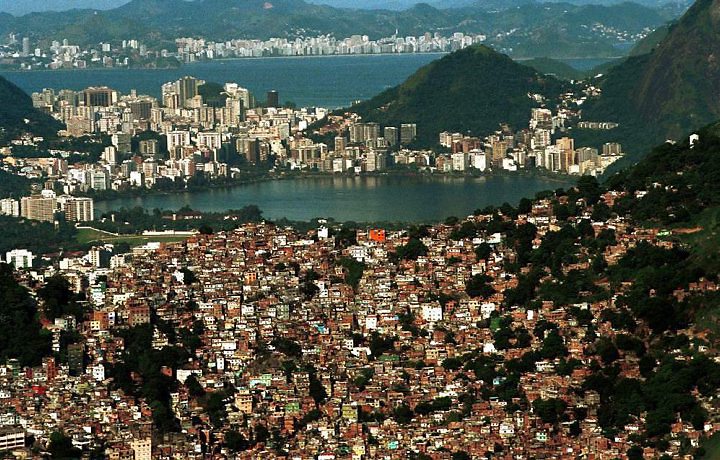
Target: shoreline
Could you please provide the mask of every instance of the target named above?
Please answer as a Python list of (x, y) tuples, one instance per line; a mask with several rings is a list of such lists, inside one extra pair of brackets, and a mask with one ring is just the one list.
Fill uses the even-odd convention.
[[(66, 68), (54, 69), (42, 68), (26, 70), (18, 69), (0, 69), (0, 74), (21, 74), (37, 72), (85, 72), (108, 71), (120, 72), (125, 71), (162, 71), (177, 70), (205, 64), (246, 61), (278, 60), (283, 59), (294, 60), (340, 58), (366, 58), (390, 56), (445, 56), (451, 52), (439, 51), (431, 52), (393, 53), (349, 54), (305, 55), (286, 56), (234, 57), (210, 59), (187, 63), (181, 62), (179, 66), (155, 67), (93, 67), (81, 69), (77, 68)], [(598, 60), (611, 61), (628, 57), (626, 56), (614, 56), (610, 57), (598, 56), (591, 56), (587, 57), (566, 57), (548, 58), (571, 65), (565, 61)], [(525, 62), (540, 58), (538, 57), (517, 57), (509, 56), (514, 62)]]
[(176, 67), (171, 66), (165, 67), (93, 67), (81, 69), (79, 68), (66, 68), (54, 69), (42, 68), (26, 70), (18, 69), (0, 69), (0, 74), (5, 73), (22, 74), (36, 72), (82, 72), (105, 71), (136, 71), (140, 70), (151, 71), (160, 71), (177, 70), (198, 65), (217, 63), (260, 60), (270, 60), (289, 59), (296, 60), (322, 58), (336, 58), (349, 57), (356, 58), (368, 57), (366, 58), (385, 56), (417, 56), (446, 55), (451, 53), (438, 51), (436, 52), (391, 53), (353, 54), (340, 54), (296, 56), (273, 56), (251, 57), (239, 57), (221, 58), (202, 60), (189, 63), (182, 63)]

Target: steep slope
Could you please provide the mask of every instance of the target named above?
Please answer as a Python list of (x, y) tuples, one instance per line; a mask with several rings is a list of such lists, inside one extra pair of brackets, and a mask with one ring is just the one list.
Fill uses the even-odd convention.
[(498, 53), (485, 46), (475, 46), (448, 55), (420, 69), (404, 83), (352, 108), (365, 119), (375, 121), (385, 125), (398, 125), (404, 122), (412, 122), (418, 124), (418, 139), (421, 145), (435, 145), (438, 133), (446, 130), (464, 132), (469, 131), (477, 135), (486, 134), (497, 129), (499, 124), (505, 122), (518, 126), (526, 124), (530, 111), (537, 104), (527, 95), (537, 93), (552, 97), (561, 91), (562, 83), (554, 77), (542, 75), (532, 68), (518, 64), (506, 56)]
[(588, 105), (585, 111), (585, 118), (596, 120), (612, 120), (621, 123), (622, 127), (617, 134), (637, 147), (648, 146), (668, 138), (677, 138), (685, 135), (689, 130), (697, 128), (720, 118), (720, 0), (698, 0), (649, 54), (631, 57), (610, 71), (600, 82), (603, 93), (602, 97)]
[[(651, 150), (649, 154), (635, 165), (615, 174), (607, 179), (606, 184), (609, 189), (624, 192), (625, 196), (616, 202), (613, 210), (621, 215), (631, 216), (635, 221), (648, 223), (673, 230), (673, 236), (689, 246), (701, 265), (716, 272), (720, 271), (720, 241), (717, 236), (720, 231), (720, 147), (720, 121), (695, 131), (700, 137), (692, 145), (687, 137), (677, 143), (665, 143)], [(720, 317), (720, 303), (714, 311), (715, 325)]]
[(18, 87), (4, 78), (0, 77), (0, 143), (3, 143), (20, 133), (27, 133), (48, 137), (54, 137), (62, 126), (51, 117), (37, 110), (33, 107), (31, 98)]

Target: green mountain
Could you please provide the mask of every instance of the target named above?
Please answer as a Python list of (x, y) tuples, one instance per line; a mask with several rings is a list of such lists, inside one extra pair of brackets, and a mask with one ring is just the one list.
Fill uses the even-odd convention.
[[(605, 181), (608, 189), (624, 192), (624, 197), (615, 202), (614, 211), (646, 225), (674, 230), (674, 237), (687, 244), (701, 266), (714, 272), (720, 272), (720, 241), (717, 236), (720, 231), (720, 137), (720, 121), (697, 130), (700, 139), (691, 144), (688, 137), (677, 143), (665, 143), (651, 150), (649, 154), (638, 163), (611, 176)], [(720, 319), (720, 303), (715, 314)]]
[(622, 126), (610, 134), (638, 151), (669, 138), (677, 139), (690, 131), (720, 118), (720, 0), (698, 0), (657, 45), (652, 46), (652, 38), (648, 43), (651, 52), (629, 58), (612, 69), (599, 83), (603, 93), (599, 99), (590, 102), (584, 111), (584, 117), (589, 120), (617, 121)]
[(55, 137), (58, 130), (62, 128), (61, 124), (48, 115), (36, 110), (33, 106), (31, 98), (18, 87), (4, 78), (0, 77), (0, 145), (5, 143), (19, 134), (26, 133), (47, 137)]
[(384, 125), (398, 125), (402, 123), (416, 123), (418, 127), (418, 141), (420, 145), (428, 146), (437, 144), (437, 134), (443, 131), (471, 132), (477, 135), (483, 135), (498, 129), (499, 123), (506, 122), (515, 127), (527, 125), (531, 108), (539, 106), (528, 94), (541, 94), (547, 97), (554, 97), (562, 91), (563, 83), (554, 77), (541, 74), (534, 69), (517, 63), (505, 55), (500, 54), (485, 46), (475, 46), (448, 55), (420, 69), (404, 83), (352, 108), (366, 120), (378, 122)]

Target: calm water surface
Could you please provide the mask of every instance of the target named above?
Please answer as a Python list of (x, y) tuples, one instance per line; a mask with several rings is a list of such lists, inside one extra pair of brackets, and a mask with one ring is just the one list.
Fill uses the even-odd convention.
[(81, 90), (90, 86), (106, 85), (126, 94), (136, 88), (139, 93), (160, 97), (161, 84), (189, 75), (208, 81), (221, 83), (235, 82), (251, 90), (259, 101), (264, 101), (264, 94), (271, 89), (279, 91), (282, 102), (291, 101), (302, 107), (318, 107), (336, 108), (349, 106), (355, 100), (369, 99), (386, 89), (402, 82), (419, 68), (438, 58), (443, 54), (420, 54), (310, 57), (296, 58), (259, 58), (209, 61), (187, 65), (177, 69), (101, 69), (11, 72), (0, 72), (5, 77), (29, 93), (40, 91), (44, 88)]
[(317, 217), (332, 218), (342, 221), (352, 220), (362, 222), (385, 221), (420, 222), (433, 222), (443, 220), (450, 215), (463, 216), (470, 214), (476, 209), (491, 205), (499, 205), (506, 202), (516, 205), (521, 198), (534, 196), (538, 191), (567, 187), (570, 183), (546, 178), (527, 176), (500, 176), (476, 178), (382, 177), (360, 177), (314, 178), (270, 181), (222, 189), (214, 189), (200, 192), (168, 195), (152, 195), (143, 197), (122, 199), (96, 203), (96, 212), (103, 212), (124, 207), (142, 206), (148, 209), (178, 209), (184, 206), (203, 211), (221, 211), (240, 208), (247, 205), (258, 205), (266, 217), (272, 219), (287, 218), (293, 220), (306, 221)]
[[(418, 69), (432, 61), (441, 58), (442, 54), (418, 54), (310, 57), (294, 58), (266, 58), (211, 61), (192, 64), (176, 69), (100, 69), (14, 72), (0, 72), (5, 77), (29, 93), (40, 91), (44, 88), (81, 90), (90, 86), (109, 86), (125, 94), (136, 88), (139, 93), (160, 97), (160, 88), (163, 83), (176, 80), (185, 75), (190, 75), (209, 81), (221, 83), (235, 82), (251, 90), (259, 101), (264, 100), (264, 94), (269, 90), (279, 90), (282, 102), (292, 101), (301, 107), (318, 107), (336, 108), (349, 106), (353, 101), (368, 99), (389, 88), (401, 83)], [(585, 70), (606, 61), (597, 59), (576, 59), (567, 62), (574, 67)]]

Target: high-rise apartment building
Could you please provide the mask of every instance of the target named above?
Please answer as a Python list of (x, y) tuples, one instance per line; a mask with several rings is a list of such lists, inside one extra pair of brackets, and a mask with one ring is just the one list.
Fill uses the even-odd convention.
[(337, 154), (338, 153), (344, 152), (347, 145), (346, 140), (346, 138), (342, 136), (336, 136), (334, 140), (334, 150)]
[(501, 168), (503, 161), (506, 157), (508, 149), (508, 145), (506, 141), (497, 140), (492, 143), (492, 165), (497, 168)]
[(417, 135), (417, 125), (413, 123), (407, 123), (405, 124), (401, 124), (400, 129), (400, 143), (404, 145), (410, 144), (416, 139)]
[(89, 222), (94, 220), (94, 201), (92, 198), (82, 197), (62, 196), (58, 198), (58, 203), (60, 204), (60, 208), (65, 214), (66, 221), (71, 222)]
[(139, 142), (139, 151), (141, 155), (155, 155), (159, 153), (159, 142), (155, 139), (149, 139), (147, 140), (143, 140)]
[(189, 101), (199, 95), (199, 87), (205, 84), (205, 81), (190, 76), (186, 76), (174, 82), (167, 83), (162, 86), (162, 98), (164, 103), (167, 107), (174, 108), (187, 107)]
[(30, 38), (28, 37), (23, 37), (22, 42), (22, 57), (26, 57), (30, 56), (31, 52), (31, 45)]
[(118, 101), (118, 92), (108, 87), (89, 87), (83, 91), (83, 99), (86, 107), (109, 107), (116, 104)]
[(275, 108), (280, 107), (279, 94), (277, 91), (273, 90), (267, 93), (267, 107), (271, 107)]
[(0, 215), (3, 215), (15, 217), (20, 217), (20, 201), (16, 200), (8, 198), (9, 199), (4, 199), (0, 200)]
[(385, 127), (383, 132), (385, 140), (389, 146), (393, 146), (398, 144), (399, 140), (399, 133), (397, 127)]
[(14, 266), (17, 269), (21, 269), (32, 268), (34, 259), (35, 257), (32, 252), (24, 249), (18, 249), (11, 251), (7, 252), (5, 260), (7, 264)]
[(569, 171), (570, 167), (576, 164), (575, 156), (574, 139), (568, 137), (564, 137), (556, 140), (556, 145), (559, 149), (560, 153), (560, 169), (565, 172)]
[(38, 195), (38, 196), (23, 197), (21, 200), (21, 216), (28, 219), (49, 222), (54, 222), (55, 218), (55, 213), (57, 209), (57, 201), (55, 197), (47, 197)]
[(605, 143), (602, 148), (602, 154), (605, 156), (616, 156), (622, 154), (622, 148), (621, 144), (617, 143)]

